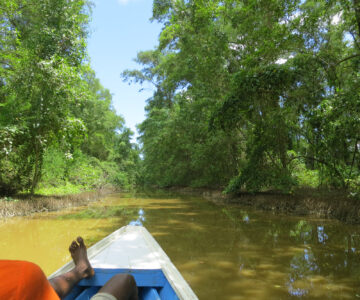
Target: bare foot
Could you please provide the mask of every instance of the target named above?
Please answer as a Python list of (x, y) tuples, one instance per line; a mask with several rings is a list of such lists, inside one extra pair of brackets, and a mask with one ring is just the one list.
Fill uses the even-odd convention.
[(89, 278), (93, 276), (95, 272), (94, 271), (88, 259), (86, 247), (82, 238), (78, 236), (77, 241), (78, 242), (74, 241), (72, 242), (69, 248), (70, 253), (73, 260), (75, 264), (75, 270), (79, 273), (82, 278)]

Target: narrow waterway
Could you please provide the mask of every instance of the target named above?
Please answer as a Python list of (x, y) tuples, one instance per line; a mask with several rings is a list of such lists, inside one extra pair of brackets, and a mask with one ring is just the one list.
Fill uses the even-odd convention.
[(0, 222), (0, 259), (23, 259), (36, 262), (49, 274), (71, 259), (66, 249), (74, 237), (81, 235), (90, 245), (132, 220), (140, 221), (150, 231), (189, 283), (200, 299), (360, 299), (360, 226), (345, 225), (333, 220), (313, 219), (305, 217), (281, 216), (234, 206), (218, 206), (198, 197), (173, 196), (163, 193), (147, 195), (143, 193), (135, 196), (117, 194), (103, 199), (86, 208), (37, 215), (33, 217), (4, 220)]

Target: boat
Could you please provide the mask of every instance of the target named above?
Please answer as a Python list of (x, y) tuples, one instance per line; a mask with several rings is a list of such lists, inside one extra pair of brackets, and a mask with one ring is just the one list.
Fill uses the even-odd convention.
[[(188, 300), (199, 299), (166, 254), (145, 227), (131, 225), (127, 225), (115, 231), (91, 247), (87, 251), (89, 260), (95, 271), (95, 275), (89, 279), (84, 279), (79, 282), (65, 299), (68, 300), (88, 300), (114, 275), (120, 273), (127, 273), (133, 275), (138, 287), (139, 295), (139, 299), (146, 300), (174, 300), (172, 299)], [(74, 262), (69, 262), (48, 277), (50, 279), (71, 270), (74, 266)]]

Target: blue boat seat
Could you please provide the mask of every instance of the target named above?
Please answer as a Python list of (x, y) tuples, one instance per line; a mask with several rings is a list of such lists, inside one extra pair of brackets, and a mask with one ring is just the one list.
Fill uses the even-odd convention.
[(144, 289), (140, 289), (139, 298), (143, 300), (161, 300), (160, 296), (158, 292), (155, 288), (142, 288)]
[(77, 286), (75, 286), (71, 292), (64, 300), (88, 300), (99, 291), (99, 290), (114, 274), (123, 273), (132, 274), (134, 277), (139, 290), (139, 300), (177, 300), (179, 299), (161, 270), (137, 270), (115, 269), (95, 269), (95, 276), (90, 279), (82, 279)]
[[(139, 288), (139, 299), (142, 300), (161, 300), (160, 296), (158, 292), (155, 288)], [(90, 287), (86, 288), (79, 294), (74, 298), (72, 299), (81, 300), (88, 300), (97, 293), (100, 288), (101, 287)]]

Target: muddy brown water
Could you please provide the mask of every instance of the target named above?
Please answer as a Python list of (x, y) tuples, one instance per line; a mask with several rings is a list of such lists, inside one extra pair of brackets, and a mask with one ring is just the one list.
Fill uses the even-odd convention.
[(87, 207), (53, 213), (39, 214), (32, 217), (7, 219), (0, 222), (0, 259), (19, 259), (33, 261), (40, 265), (48, 276), (70, 259), (67, 248), (74, 237), (81, 235), (90, 245), (132, 220), (140, 221), (153, 235), (189, 283), (200, 299), (354, 299), (360, 298), (360, 227), (341, 224), (337, 221), (304, 217), (284, 216), (233, 206), (219, 206), (197, 197), (171, 195), (162, 193), (150, 194), (143, 193), (135, 196), (119, 194), (109, 196)]

